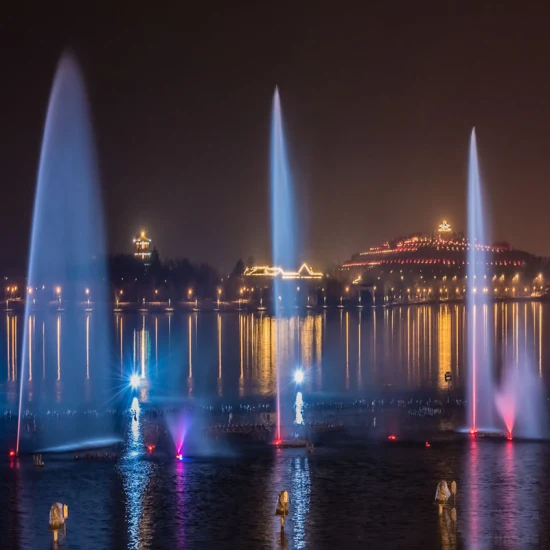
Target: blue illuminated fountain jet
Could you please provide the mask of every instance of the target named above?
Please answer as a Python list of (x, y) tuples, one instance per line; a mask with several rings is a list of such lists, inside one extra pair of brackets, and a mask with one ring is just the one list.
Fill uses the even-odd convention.
[[(296, 251), (296, 214), (294, 210), (294, 199), (292, 181), (287, 159), (279, 93), (276, 87), (273, 99), (272, 110), (270, 179), (271, 183), (272, 247), (273, 264), (284, 269), (294, 269), (297, 264)], [(293, 305), (294, 294), (292, 285), (286, 283), (278, 276), (275, 280), (273, 290), (274, 312), (276, 320), (276, 397), (277, 415), (276, 440), (280, 442), (282, 438), (281, 429), (282, 422), (281, 415), (281, 366), (280, 362), (282, 354), (280, 333), (281, 329), (280, 319)]]
[(470, 247), (467, 255), (468, 267), (467, 323), (468, 327), (468, 422), (470, 432), (504, 430), (509, 440), (514, 436), (532, 439), (546, 438), (548, 434), (542, 382), (536, 372), (532, 361), (526, 354), (521, 363), (513, 364), (509, 362), (503, 365), (498, 386), (489, 327), (493, 326), (490, 292), (492, 274), (486, 270), (489, 263), (488, 234), (485, 226), (486, 218), (478, 162), (475, 128), (471, 133), (468, 181), (468, 238)]
[(473, 129), (471, 135), (469, 157), (468, 184), (468, 235), (469, 247), (467, 255), (467, 310), (468, 344), (468, 423), (471, 433), (476, 433), (478, 429), (489, 430), (494, 429), (494, 377), (493, 358), (490, 352), (489, 333), (491, 310), (488, 305), (491, 300), (488, 289), (489, 274), (486, 270), (488, 251), (487, 247), (488, 237), (485, 225), (485, 215), (479, 170), (475, 129)]
[[(30, 408), (51, 408), (35, 397), (29, 403), (28, 396), (37, 383), (46, 386), (41, 395), (58, 396), (60, 409), (99, 408), (100, 403), (83, 403), (83, 396), (93, 394), (106, 401), (106, 392), (109, 342), (108, 333), (106, 254), (103, 218), (98, 183), (98, 173), (89, 108), (83, 78), (73, 54), (65, 53), (58, 64), (47, 111), (40, 158), (35, 197), (28, 268), (28, 290), (26, 304), (21, 371), (17, 446), (18, 450), (25, 431), (21, 425), (21, 411)], [(57, 315), (57, 333), (50, 342), (57, 338), (56, 364), (45, 365), (45, 377), (31, 376), (34, 340), (29, 332), (34, 330), (29, 317)], [(87, 427), (74, 422), (56, 434), (43, 430), (34, 446), (64, 445), (91, 436)], [(108, 429), (99, 418), (94, 423), (94, 435), (109, 436)], [(81, 304), (89, 299), (93, 306), (89, 313), (90, 319), (86, 319)]]

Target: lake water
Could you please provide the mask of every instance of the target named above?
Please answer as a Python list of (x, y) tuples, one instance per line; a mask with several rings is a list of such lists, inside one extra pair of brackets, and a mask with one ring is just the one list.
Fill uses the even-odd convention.
[[(29, 342), (31, 350), (23, 403), (31, 407), (102, 407), (108, 405), (113, 395), (126, 385), (131, 374), (136, 371), (143, 380), (140, 399), (143, 403), (165, 398), (221, 399), (227, 401), (272, 397), (275, 390), (275, 331), (283, 338), (282, 383), (291, 381), (294, 370), (299, 367), (305, 371), (304, 391), (311, 396), (359, 396), (389, 388), (396, 391), (463, 391), (465, 382), (465, 310), (463, 305), (452, 305), (312, 311), (276, 321), (272, 317), (256, 313), (205, 313), (112, 314), (111, 342), (96, 342), (94, 311), (72, 316), (65, 312), (32, 317), (29, 321)], [(484, 333), (492, 342), (497, 367), (508, 361), (519, 368), (536, 370), (544, 387), (548, 386), (550, 370), (549, 330), (550, 305), (534, 302), (495, 304)], [(17, 406), (23, 326), (22, 315), (6, 314), (0, 323), (0, 395), (6, 408)], [(80, 340), (67, 342), (64, 337), (66, 323), (77, 323)], [(108, 378), (112, 395), (94, 391), (100, 378)], [(99, 351), (108, 346), (110, 364), (98, 364)], [(71, 365), (65, 356), (69, 346), (77, 349), (71, 356), (81, 358)], [(444, 378), (447, 371), (453, 376), (450, 383)]]
[[(51, 534), (47, 529), (48, 507), (56, 500), (69, 504), (68, 535), (63, 548), (84, 549), (132, 548), (149, 549), (331, 549), (338, 548), (511, 549), (547, 548), (550, 543), (550, 498), (544, 466), (550, 459), (550, 448), (545, 444), (467, 440), (432, 448), (377, 445), (348, 448), (318, 448), (311, 454), (293, 450), (242, 452), (238, 456), (181, 462), (160, 459), (121, 459), (118, 463), (75, 461), (70, 457), (48, 459), (45, 469), (34, 468), (29, 461), (12, 467), (1, 462), (0, 497), (3, 502), (0, 520), (4, 548), (19, 549), (51, 548)], [(458, 481), (457, 522), (451, 521), (449, 509), (440, 517), (433, 501), (438, 480)], [(290, 510), (283, 538), (274, 513), (278, 490), (289, 490)]]
[[(69, 519), (63, 548), (226, 549), (441, 548), (445, 549), (546, 548), (550, 545), (550, 499), (545, 466), (550, 460), (550, 446), (546, 443), (473, 439), (467, 436), (438, 437), (432, 422), (426, 425), (433, 434), (432, 444), (359, 437), (324, 442), (311, 453), (301, 450), (277, 450), (263, 443), (230, 442), (222, 453), (176, 461), (171, 450), (159, 448), (150, 456), (145, 448), (143, 420), (139, 413), (122, 423), (123, 447), (117, 460), (74, 460), (73, 454), (45, 455), (46, 467), (35, 468), (30, 456), (9, 460), (6, 453), (11, 435), (3, 433), (0, 466), (0, 529), (3, 549), (51, 548), (52, 535), (47, 526), (49, 508), (55, 500), (69, 504)], [(30, 410), (105, 409), (119, 402), (116, 396), (129, 395), (128, 378), (134, 372), (140, 376), (141, 386), (134, 394), (144, 410), (167, 403), (243, 403), (272, 402), (275, 385), (274, 337), (277, 329), (284, 339), (284, 379), (290, 387), (293, 370), (300, 365), (306, 373), (303, 389), (305, 401), (366, 398), (386, 391), (408, 395), (462, 393), (464, 388), (465, 308), (455, 304), (387, 309), (326, 310), (275, 321), (267, 315), (244, 313), (113, 314), (110, 343), (96, 342), (93, 311), (72, 315), (68, 312), (32, 317), (29, 324), (30, 354), (23, 402)], [(483, 334), (493, 343), (498, 366), (510, 361), (520, 369), (535, 369), (546, 388), (549, 380), (549, 305), (538, 303), (510, 303), (493, 305)], [(23, 326), (21, 315), (5, 314), (0, 342), (2, 382), (0, 393), (4, 409), (16, 411)], [(439, 479), (458, 482), (457, 521), (453, 522), (448, 508), (440, 517), (433, 501)], [(277, 494), (284, 488), (290, 493), (290, 511), (283, 537), (274, 514)], [(72, 343), (64, 340), (64, 323), (77, 323), (81, 337)], [(95, 349), (109, 345), (109, 365), (97, 364)], [(79, 361), (70, 365), (65, 357), (69, 346), (77, 346)], [(102, 377), (111, 381), (107, 395), (93, 383)], [(391, 411), (379, 411), (379, 422), (394, 418)], [(447, 372), (453, 373), (451, 384), (444, 379)]]

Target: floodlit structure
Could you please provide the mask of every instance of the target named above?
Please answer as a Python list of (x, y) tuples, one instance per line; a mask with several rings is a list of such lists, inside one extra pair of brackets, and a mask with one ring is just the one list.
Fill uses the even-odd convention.
[(152, 252), (151, 245), (152, 240), (146, 236), (146, 231), (142, 230), (138, 236), (133, 239), (134, 247), (134, 256), (139, 258), (145, 262), (150, 262)]
[(307, 263), (303, 263), (297, 271), (286, 270), (281, 267), (276, 267), (264, 265), (250, 267), (245, 270), (242, 277), (262, 277), (270, 279), (279, 278), (283, 280), (319, 280), (323, 278), (323, 273), (314, 271)]

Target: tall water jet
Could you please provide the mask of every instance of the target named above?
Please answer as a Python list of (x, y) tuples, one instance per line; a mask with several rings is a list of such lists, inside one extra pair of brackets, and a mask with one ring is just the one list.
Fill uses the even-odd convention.
[[(26, 372), (33, 353), (28, 333), (30, 315), (57, 315), (57, 364), (46, 370), (43, 382), (47, 387), (43, 395), (55, 395), (66, 409), (80, 407), (83, 394), (91, 393), (76, 391), (79, 385), (93, 386), (93, 394), (106, 401), (106, 393), (109, 342), (108, 333), (106, 255), (103, 218), (98, 185), (98, 174), (89, 107), (83, 79), (75, 58), (67, 52), (59, 61), (50, 96), (43, 136), (35, 196), (29, 256), (22, 359), (21, 363), (17, 451), (22, 439), (21, 414), (26, 407), (40, 407), (41, 403), (34, 400), (29, 404), (25, 402), (26, 386), (37, 382), (28, 380)], [(58, 430), (43, 431), (35, 443), (41, 448), (54, 444), (66, 444), (78, 435), (79, 440), (88, 435), (107, 435), (100, 419), (96, 419), (91, 427), (75, 421)], [(92, 331), (84, 319), (81, 304), (89, 299), (91, 304)], [(42, 409), (50, 408), (50, 403), (45, 403)]]
[[(296, 251), (296, 242), (297, 238), (295, 220), (293, 187), (288, 163), (283, 128), (280, 99), (277, 87), (273, 95), (272, 112), (270, 166), (272, 233), (272, 253), (273, 265), (287, 269), (295, 269), (297, 264)], [(276, 408), (277, 414), (276, 439), (280, 441), (282, 437), (281, 430), (282, 421), (281, 406), (281, 360), (282, 352), (281, 345), (282, 339), (280, 334), (281, 326), (280, 320), (283, 314), (293, 306), (294, 287), (277, 277), (274, 282), (273, 293), (273, 304), (276, 326), (276, 352), (275, 356), (276, 368)]]
[(486, 266), (490, 264), (487, 257), (489, 253), (488, 236), (485, 225), (485, 216), (478, 161), (475, 127), (471, 134), (469, 156), (468, 185), (468, 235), (469, 246), (467, 254), (467, 314), (468, 338), (468, 425), (473, 434), (479, 429), (490, 430), (494, 428), (494, 378), (491, 348), (488, 338), (491, 310), (487, 305), (491, 299), (488, 291)]

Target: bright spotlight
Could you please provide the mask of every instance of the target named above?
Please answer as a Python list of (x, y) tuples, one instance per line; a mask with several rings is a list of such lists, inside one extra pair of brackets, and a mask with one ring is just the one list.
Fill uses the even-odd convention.
[(133, 389), (137, 389), (138, 388), (140, 384), (140, 380), (139, 375), (134, 373), (130, 377), (130, 385)]
[(295, 371), (294, 375), (294, 379), (295, 383), (300, 384), (304, 381), (304, 372), (300, 369), (299, 369)]

